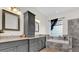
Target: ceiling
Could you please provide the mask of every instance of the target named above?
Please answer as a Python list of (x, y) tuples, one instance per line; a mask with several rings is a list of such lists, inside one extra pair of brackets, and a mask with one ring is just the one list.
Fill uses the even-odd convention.
[(64, 13), (78, 9), (78, 7), (35, 7), (39, 12), (49, 17), (60, 13)]
[[(67, 13), (75, 10), (79, 10), (79, 7), (30, 7), (29, 8), (33, 8), (40, 12), (42, 14), (48, 17), (52, 17), (51, 16), (63, 13)], [(24, 12), (29, 9), (28, 8), (28, 7), (23, 7), (25, 8), (21, 7), (23, 8), (20, 7), (20, 9)]]

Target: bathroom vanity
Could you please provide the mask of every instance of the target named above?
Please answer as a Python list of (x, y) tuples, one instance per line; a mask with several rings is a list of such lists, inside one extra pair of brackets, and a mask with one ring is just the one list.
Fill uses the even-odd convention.
[[(46, 39), (45, 35), (37, 35), (36, 37), (35, 32), (35, 15), (29, 11), (28, 11), (24, 13), (24, 33), (23, 33), (26, 37), (12, 36), (4, 36), (6, 35), (0, 36), (0, 52), (35, 52), (39, 51), (44, 48), (45, 48), (46, 44)], [(8, 10), (2, 9), (2, 28), (0, 32), (1, 33), (5, 32), (4, 33), (7, 31), (11, 31), (9, 33), (13, 31), (16, 31), (15, 34), (18, 30), (18, 32), (21, 31), (20, 24), (20, 16), (19, 15)]]
[(36, 36), (34, 37), (27, 37), (23, 38), (19, 37), (16, 37), (12, 38), (14, 37), (9, 38), (11, 37), (7, 38), (2, 38), (4, 39), (0, 38), (0, 52), (37, 52), (46, 47), (46, 37), (44, 36)]

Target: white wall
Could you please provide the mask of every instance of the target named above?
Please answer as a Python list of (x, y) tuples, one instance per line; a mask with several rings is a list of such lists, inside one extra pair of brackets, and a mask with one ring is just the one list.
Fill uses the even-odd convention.
[[(78, 18), (79, 18), (79, 8), (74, 10), (62, 13), (57, 14), (55, 15), (51, 15), (54, 17), (49, 17), (49, 18), (44, 15), (34, 8), (33, 7), (21, 8), (23, 7), (20, 8), (22, 13), (20, 17), (20, 23), (21, 21), (20, 26), (20, 31), (4, 31), (6, 32), (1, 34), (0, 32), (0, 35), (19, 35), (23, 34), (23, 30), (24, 26), (23, 28), (24, 24), (24, 21), (23, 16), (24, 18), (23, 13), (28, 10), (35, 14), (36, 16), (36, 20), (37, 18), (40, 22), (39, 27), (39, 32), (35, 32), (35, 34), (47, 34), (51, 32), (49, 32), (49, 28), (48, 25), (49, 27), (48, 23), (49, 25), (48, 20), (54, 19), (53, 18), (61, 17), (65, 17), (63, 20), (64, 23), (63, 24), (64, 29), (63, 27), (63, 33), (64, 35), (68, 34), (68, 24), (67, 24), (69, 19)], [(0, 30), (2, 25), (1, 22), (2, 24), (2, 13), (1, 9), (3, 8), (0, 8)]]
[[(4, 33), (0, 33), (0, 35), (4, 36), (13, 35), (19, 35), (23, 34), (23, 28), (22, 30), (23, 26), (23, 15), (20, 15), (20, 24), (21, 22), (20, 27), (20, 31), (10, 31), (4, 30)], [(2, 10), (3, 8), (1, 8), (0, 11), (0, 28), (2, 28)], [(6, 8), (4, 8), (4, 9), (5, 9)]]
[(35, 14), (36, 16), (35, 15), (36, 19), (38, 19), (40, 21), (39, 26), (39, 32), (35, 32), (35, 34), (48, 34), (48, 17), (47, 17), (41, 13), (33, 7), (30, 7), (26, 8), (20, 8), (23, 13), (27, 11), (28, 10)]
[(66, 35), (68, 34), (68, 20), (72, 19), (79, 18), (79, 7), (78, 9), (72, 10), (67, 12), (61, 13), (54, 15), (53, 14), (53, 18), (51, 16), (50, 19), (56, 18), (59, 17), (65, 17), (63, 20), (63, 34)]
[[(35, 32), (36, 36), (38, 34), (47, 34), (48, 32), (48, 23), (47, 25), (48, 21), (48, 18), (42, 14), (34, 8), (30, 8), (32, 7), (28, 8), (30, 7), (26, 8), (20, 8), (22, 13), (21, 12), (20, 19), (20, 31), (5, 31), (7, 30), (3, 31), (6, 33), (0, 33), (0, 35), (4, 36), (11, 35), (22, 35), (23, 34), (24, 26), (23, 28), (24, 24), (24, 18), (23, 13), (27, 11), (28, 10), (35, 14), (36, 16), (36, 20), (37, 18), (40, 22), (39, 27), (39, 32)], [(2, 28), (1, 25), (2, 26), (1, 22), (2, 24), (2, 8), (0, 8), (0, 29)]]

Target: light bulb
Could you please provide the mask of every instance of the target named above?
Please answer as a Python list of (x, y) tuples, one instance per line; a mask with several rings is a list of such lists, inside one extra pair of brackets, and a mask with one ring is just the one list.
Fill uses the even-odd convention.
[(11, 10), (11, 7), (9, 7), (8, 10)]
[(16, 12), (20, 15), (21, 15), (21, 12), (19, 11)]
[(15, 12), (18, 10), (15, 8), (12, 10)]
[(40, 23), (40, 21), (36, 19), (34, 20), (39, 23)]

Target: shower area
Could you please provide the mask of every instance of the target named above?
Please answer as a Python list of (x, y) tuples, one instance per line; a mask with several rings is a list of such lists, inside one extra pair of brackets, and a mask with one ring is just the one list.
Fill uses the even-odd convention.
[(79, 52), (79, 18), (74, 19), (68, 20), (68, 34), (72, 39), (72, 52)]

